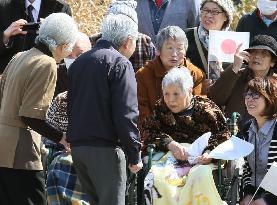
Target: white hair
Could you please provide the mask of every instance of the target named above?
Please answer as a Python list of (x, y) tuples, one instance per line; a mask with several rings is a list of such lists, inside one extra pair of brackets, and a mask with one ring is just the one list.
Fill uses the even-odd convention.
[(176, 26), (168, 26), (162, 29), (161, 29), (157, 35), (157, 37), (156, 46), (158, 50), (162, 50), (161, 49), (165, 41), (169, 39), (172, 39), (180, 41), (184, 43), (185, 50), (187, 51), (188, 45), (188, 41), (185, 33), (180, 27)]
[(185, 93), (189, 91), (189, 90), (193, 88), (193, 79), (191, 75), (189, 70), (185, 67), (175, 67), (169, 70), (169, 71), (164, 77), (162, 81), (162, 88), (163, 92), (168, 86), (177, 86)]
[(118, 48), (126, 41), (129, 36), (130, 36), (136, 40), (138, 37), (138, 26), (136, 22), (132, 19), (125, 15), (121, 14), (117, 14), (117, 15), (113, 14), (109, 14), (104, 20), (103, 22), (101, 31), (102, 35), (101, 39), (106, 40), (112, 43)]
[(77, 24), (75, 22), (72, 17), (64, 13), (52, 13), (47, 17), (43, 20), (39, 30), (39, 34), (37, 38), (36, 37), (36, 42), (40, 42), (44, 44), (48, 47), (50, 51), (54, 51), (55, 50), (57, 46), (64, 44), (68, 44), (67, 48), (71, 51), (73, 48), (76, 41), (78, 30)]

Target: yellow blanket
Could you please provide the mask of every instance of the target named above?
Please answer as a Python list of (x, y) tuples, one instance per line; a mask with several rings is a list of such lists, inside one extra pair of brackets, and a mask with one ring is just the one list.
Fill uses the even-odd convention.
[(210, 165), (196, 165), (191, 167), (176, 165), (176, 161), (170, 152), (169, 152), (154, 164), (146, 178), (145, 183), (147, 203), (155, 205), (222, 205), (223, 203), (217, 191), (213, 178), (212, 173), (212, 169)]

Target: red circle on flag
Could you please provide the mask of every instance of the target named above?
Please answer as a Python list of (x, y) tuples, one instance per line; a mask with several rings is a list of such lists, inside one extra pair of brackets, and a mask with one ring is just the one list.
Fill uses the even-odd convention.
[(237, 46), (236, 47), (236, 42), (231, 39), (226, 39), (222, 41), (221, 46), (222, 51), (226, 54), (231, 54), (235, 53)]

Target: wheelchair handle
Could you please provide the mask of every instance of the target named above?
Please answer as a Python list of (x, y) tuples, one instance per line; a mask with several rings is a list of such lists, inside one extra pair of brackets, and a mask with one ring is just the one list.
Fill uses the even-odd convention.
[(148, 160), (147, 169), (149, 171), (152, 166), (152, 159), (154, 150), (156, 146), (155, 144), (151, 144), (147, 145)]

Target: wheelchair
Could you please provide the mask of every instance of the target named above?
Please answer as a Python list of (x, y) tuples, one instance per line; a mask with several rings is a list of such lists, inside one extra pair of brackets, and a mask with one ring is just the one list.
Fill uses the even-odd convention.
[[(214, 180), (221, 198), (226, 204), (231, 205), (236, 205), (239, 201), (239, 191), (241, 176), (241, 168), (239, 165), (239, 161), (236, 160), (223, 162), (222, 160), (218, 160), (217, 164), (217, 168), (213, 172)], [(144, 189), (143, 185), (145, 177), (151, 168), (153, 162), (152, 160), (155, 153), (155, 145), (148, 145), (147, 151), (147, 155), (148, 159), (143, 170), (137, 176), (133, 175), (133, 184), (130, 184), (129, 188), (126, 193), (127, 193), (126, 204), (130, 205), (132, 204), (145, 205), (144, 193)], [(239, 117), (240, 117), (238, 113), (233, 113), (231, 118), (227, 119), (227, 123), (232, 135), (236, 135), (238, 131), (238, 121)]]

